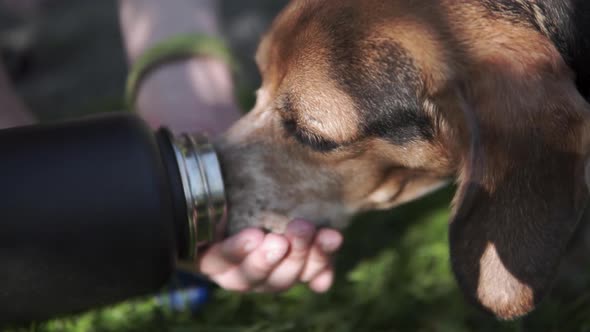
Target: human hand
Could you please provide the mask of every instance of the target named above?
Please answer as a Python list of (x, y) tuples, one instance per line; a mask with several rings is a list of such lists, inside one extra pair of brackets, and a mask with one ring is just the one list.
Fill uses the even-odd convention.
[[(298, 282), (307, 282), (313, 291), (323, 292), (329, 289), (334, 275), (329, 258), (342, 244), (342, 234), (332, 229), (316, 229), (311, 223), (303, 221), (292, 221), (284, 235), (266, 234), (261, 229), (248, 229), (220, 243), (214, 245), (203, 253), (198, 263), (198, 269), (225, 289), (239, 291), (283, 291)], [(220, 60), (202, 57), (169, 64), (157, 70), (143, 81), (137, 97), (137, 108), (141, 116), (154, 128), (165, 126), (175, 133), (190, 132), (206, 133), (214, 137), (225, 131), (242, 114), (235, 101), (231, 71), (228, 65)], [(218, 2), (211, 0), (179, 0), (163, 2), (159, 0), (119, 0), (122, 30), (129, 58), (133, 63), (146, 49), (171, 36), (188, 32), (197, 32), (209, 35), (219, 35)]]
[(306, 221), (295, 220), (288, 225), (284, 235), (270, 233), (266, 234), (260, 229), (247, 229), (209, 248), (198, 261), (198, 270), (223, 288), (230, 290), (242, 292), (279, 292), (287, 290), (299, 282), (307, 283), (312, 290), (319, 293), (326, 292), (331, 287), (333, 280), (333, 269), (331, 263), (331, 257), (341, 246), (343, 238), (340, 232), (330, 229), (318, 229), (312, 224)]
[[(143, 118), (154, 128), (165, 126), (174, 133), (201, 132), (213, 138), (224, 131), (242, 115), (235, 99), (232, 72), (230, 67), (224, 60), (206, 56), (194, 57), (167, 62), (154, 70), (142, 80), (138, 89), (135, 102), (135, 108)], [(123, 38), (130, 65), (134, 64), (146, 51), (169, 38), (189, 33), (221, 38), (219, 17), (220, 3), (215, 0), (118, 0)]]

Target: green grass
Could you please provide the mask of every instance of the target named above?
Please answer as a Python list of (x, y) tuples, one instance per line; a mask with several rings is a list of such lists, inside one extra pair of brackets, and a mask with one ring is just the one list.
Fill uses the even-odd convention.
[(373, 213), (359, 217), (346, 232), (346, 242), (336, 261), (337, 277), (333, 289), (325, 295), (315, 295), (303, 287), (297, 287), (282, 295), (240, 295), (220, 290), (215, 293), (215, 297), (197, 317), (175, 314), (162, 310), (153, 299), (134, 301), (75, 317), (36, 324), (25, 329), (5, 331), (32, 332), (148, 331), (274, 332), (438, 331), (443, 332), (488, 331), (590, 331), (590, 296), (581, 294), (576, 301), (561, 302), (557, 299), (550, 300), (525, 322), (502, 323), (477, 311), (465, 302), (458, 289), (449, 267), (447, 236), (448, 203), (454, 188), (448, 188), (422, 200), (386, 213)]
[[(590, 331), (590, 293), (570, 294), (555, 293), (532, 315), (525, 320), (511, 323), (502, 323), (476, 310), (465, 301), (450, 270), (447, 237), (449, 203), (455, 188), (449, 187), (423, 199), (390, 211), (359, 216), (345, 232), (345, 245), (336, 258), (336, 278), (334, 287), (327, 294), (317, 295), (300, 286), (280, 295), (241, 295), (220, 290), (216, 291), (213, 299), (198, 316), (192, 317), (187, 314), (175, 314), (162, 309), (153, 298), (135, 300), (72, 317), (32, 324), (24, 328), (0, 329), (7, 332), (177, 332), (194, 331), (217, 332), (297, 332), (418, 331), (422, 332), (513, 331)], [(253, 103), (251, 92), (239, 90), (238, 94), (246, 108)], [(590, 267), (588, 274), (580, 276), (590, 290)], [(104, 109), (104, 103), (90, 109), (86, 113), (94, 113)], [(107, 106), (121, 105), (114, 102), (106, 102)]]

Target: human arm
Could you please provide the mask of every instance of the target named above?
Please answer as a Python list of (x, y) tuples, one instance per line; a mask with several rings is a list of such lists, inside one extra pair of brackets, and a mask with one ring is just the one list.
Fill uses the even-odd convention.
[[(323, 292), (331, 286), (333, 276), (329, 257), (340, 247), (343, 238), (337, 231), (326, 229), (318, 230), (310, 222), (298, 220), (291, 223), (284, 235), (266, 234), (258, 229), (248, 229), (220, 243), (214, 245), (199, 259), (198, 268), (224, 288), (239, 291), (278, 291), (286, 289), (299, 281), (307, 282), (314, 291)], [(195, 57), (159, 67), (140, 84), (137, 96), (137, 108), (141, 116), (153, 126), (168, 126), (173, 132), (194, 131), (206, 132), (212, 136), (224, 132), (240, 115), (234, 96), (230, 68), (226, 63), (217, 59), (202, 57)], [(194, 32), (215, 36), (220, 36), (216, 0), (172, 0), (164, 2), (156, 0), (119, 0), (124, 38), (131, 64), (149, 48), (174, 35)]]

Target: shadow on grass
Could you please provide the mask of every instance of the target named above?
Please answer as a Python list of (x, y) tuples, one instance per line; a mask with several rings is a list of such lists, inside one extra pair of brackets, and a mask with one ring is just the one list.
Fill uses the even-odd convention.
[(55, 320), (24, 329), (2, 331), (73, 332), (92, 331), (103, 332), (198, 331), (221, 332), (294, 332), (423, 331), (459, 332), (476, 331), (590, 331), (590, 295), (579, 294), (574, 298), (564, 300), (559, 293), (523, 322), (502, 323), (475, 310), (464, 301), (450, 269), (448, 254), (447, 229), (450, 201), (455, 188), (449, 187), (419, 201), (404, 205), (392, 211), (362, 215), (345, 231), (345, 244), (336, 261), (337, 272), (334, 287), (330, 292), (321, 295), (312, 293), (303, 286), (298, 286), (283, 294), (237, 294), (217, 289), (213, 300), (198, 315), (174, 314), (157, 305), (153, 299), (136, 300), (68, 319)]

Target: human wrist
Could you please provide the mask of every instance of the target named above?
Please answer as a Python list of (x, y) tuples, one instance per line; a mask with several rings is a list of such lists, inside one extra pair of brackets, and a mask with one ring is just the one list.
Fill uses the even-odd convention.
[(119, 0), (120, 14), (120, 19), (125, 45), (130, 62), (132, 63), (148, 49), (164, 40), (177, 35), (192, 33), (197, 33), (208, 36), (221, 37), (217, 0), (168, 0), (164, 2), (160, 0)]
[(119, 0), (121, 12), (121, 23), (127, 51), (132, 67), (127, 94), (128, 102), (132, 102), (132, 107), (154, 127), (165, 125), (174, 132), (183, 131), (205, 131), (212, 135), (218, 134), (224, 130), (239, 117), (240, 113), (235, 101), (229, 54), (216, 38), (220, 39), (216, 1), (212, 0), (171, 0), (166, 2), (164, 7), (161, 0)]
[(235, 101), (232, 76), (228, 66), (221, 60), (213, 58), (202, 58), (196, 57), (173, 63), (166, 64), (164, 68), (156, 70), (141, 83), (136, 100), (136, 108), (142, 117), (153, 127), (165, 126), (176, 133), (191, 131), (198, 131), (214, 136), (223, 132), (235, 121), (240, 117), (241, 113)]

